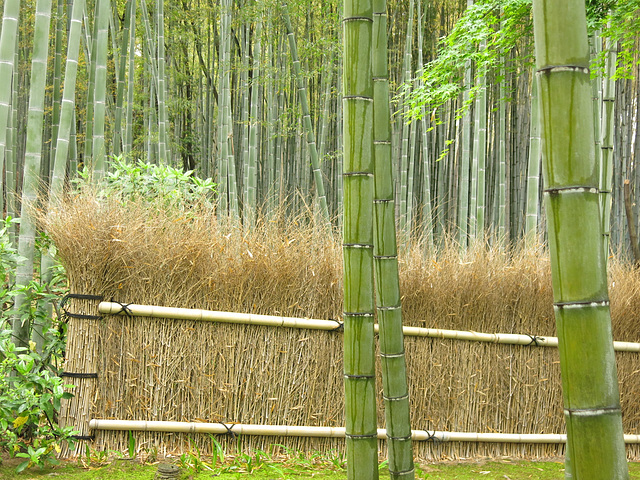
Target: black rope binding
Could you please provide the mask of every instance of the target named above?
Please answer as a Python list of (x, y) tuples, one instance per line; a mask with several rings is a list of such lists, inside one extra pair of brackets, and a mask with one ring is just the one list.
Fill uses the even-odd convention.
[(97, 379), (99, 374), (95, 373), (83, 373), (69, 372), (63, 371), (60, 376), (62, 377), (77, 378), (81, 378), (85, 379), (92, 378)]
[(442, 443), (444, 441), (436, 436), (436, 432), (435, 429), (432, 433), (428, 431), (430, 430), (425, 429), (424, 431), (428, 434), (428, 438), (423, 441), (429, 442), (430, 440), (434, 445), (438, 445)]
[(233, 426), (233, 424), (232, 423), (231, 427), (223, 422), (216, 422), (222, 425), (227, 431), (222, 435), (229, 435), (232, 441), (235, 441), (238, 436), (238, 434), (232, 430)]
[(128, 316), (133, 316), (133, 311), (128, 307), (132, 304), (128, 303), (122, 303), (111, 299), (111, 302), (117, 304), (121, 307), (121, 310), (117, 312), (112, 312), (113, 315), (118, 315), (123, 313)]
[(344, 323), (337, 320), (335, 320), (331, 319), (338, 325), (336, 327), (331, 330), (332, 331), (337, 333), (342, 332), (344, 332)]
[(71, 293), (64, 296), (61, 300), (59, 306), (67, 320), (70, 318), (83, 319), (100, 319), (103, 317), (99, 315), (90, 315), (73, 313), (68, 310), (66, 305), (69, 299), (94, 300), (98, 300), (100, 301), (104, 298), (100, 295), (74, 294)]
[(537, 342), (542, 339), (541, 338), (541, 337), (536, 336), (527, 334), (527, 336), (531, 339), (530, 343), (526, 344), (526, 346), (539, 346), (541, 345)]
[(84, 440), (91, 441), (95, 440), (95, 436), (93, 435), (71, 435), (70, 438), (72, 438), (76, 440)]

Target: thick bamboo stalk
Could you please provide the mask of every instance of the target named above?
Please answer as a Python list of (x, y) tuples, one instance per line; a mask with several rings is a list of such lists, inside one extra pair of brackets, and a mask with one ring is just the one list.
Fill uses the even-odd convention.
[[(37, 206), (38, 189), (40, 185), (40, 173), (44, 116), (45, 94), (45, 84), (48, 55), (48, 46), (51, 12), (51, 0), (37, 0), (36, 11), (28, 113), (21, 208), (21, 218), (18, 248), (18, 253), (24, 260), (17, 266), (15, 276), (17, 286), (27, 287), (33, 279), (34, 269), (36, 226), (35, 210)], [(23, 308), (30, 310), (26, 293), (22, 292), (15, 298), (15, 311), (17, 312), (12, 321), (13, 333), (16, 345), (24, 347), (28, 346), (31, 314), (27, 314), (25, 319)], [(38, 343), (41, 347), (44, 324), (38, 323), (33, 330), (38, 338)]]
[[(101, 302), (98, 307), (100, 313), (110, 315), (127, 315), (137, 317), (149, 317), (171, 319), (196, 320), (203, 321), (297, 328), (320, 330), (341, 330), (342, 323), (336, 320), (315, 319), (213, 311), (207, 310), (116, 303), (110, 302)], [(557, 347), (558, 343), (557, 337), (541, 336), (522, 334), (490, 333), (404, 326), (403, 331), (404, 336), (412, 336), (462, 340), (515, 345)], [(613, 341), (615, 351), (640, 352), (640, 343)], [(379, 326), (374, 323), (374, 332), (378, 334)]]
[[(248, 435), (316, 437), (345, 438), (345, 427), (263, 425), (231, 423), (206, 423), (162, 421), (90, 419), (89, 428), (93, 430), (126, 431), (146, 431), (195, 434), (200, 433)], [(415, 441), (455, 442), (541, 443), (566, 443), (566, 434), (522, 434), (467, 432), (455, 432), (416, 430), (411, 430), (411, 438)], [(640, 444), (640, 435), (628, 434), (624, 436), (626, 444)], [(377, 429), (377, 438), (383, 440), (387, 438), (386, 429)]]
[(157, 0), (156, 5), (157, 31), (158, 42), (157, 43), (157, 63), (158, 67), (157, 88), (158, 112), (158, 152), (160, 164), (169, 164), (170, 158), (168, 143), (167, 129), (168, 117), (166, 105), (165, 50), (164, 25), (164, 0)]
[(566, 468), (575, 479), (629, 479), (623, 435), (616, 362), (613, 349), (605, 257), (602, 247), (602, 230), (599, 182), (599, 167), (596, 161), (592, 110), (585, 6), (583, 0), (533, 0), (533, 12), (537, 71), (541, 108), (545, 189), (545, 202), (548, 224), (554, 304), (559, 342), (560, 363), (570, 459)]
[(62, 95), (61, 88), (62, 79), (61, 78), (62, 65), (63, 35), (66, 25), (64, 13), (65, 0), (58, 0), (56, 12), (56, 31), (54, 43), (55, 51), (54, 55), (52, 105), (51, 126), (50, 138), (52, 139), (50, 146), (49, 154), (46, 158), (46, 165), (43, 158), (43, 166), (42, 171), (44, 179), (48, 179), (52, 173), (53, 165), (51, 164), (52, 160), (55, 156), (56, 140), (59, 126)]
[[(6, 0), (4, 4), (0, 42), (0, 78), (7, 79), (0, 89), (0, 157), (5, 163), (5, 151), (9, 129), (10, 119), (11, 114), (12, 82), (8, 81), (14, 73), (14, 61), (17, 48), (17, 26), (20, 9), (20, 0)], [(7, 155), (6, 164), (6, 182), (0, 182), (4, 190), (2, 197), (7, 196), (7, 216), (13, 216), (14, 211), (12, 199), (15, 188), (15, 169), (9, 159), (15, 157)], [(0, 198), (0, 203), (4, 210), (3, 198)], [(13, 88), (18, 88), (14, 83)]]
[(122, 33), (119, 57), (115, 115), (112, 146), (114, 156), (119, 156), (122, 151), (121, 144), (122, 140), (126, 135), (126, 124), (125, 127), (125, 135), (122, 135), (122, 123), (126, 69), (129, 57), (128, 52), (131, 38), (130, 31), (132, 23), (132, 17), (131, 13), (136, 11), (134, 9), (135, 0), (127, 0), (125, 8), (125, 15), (124, 28)]
[(344, 160), (343, 174), (344, 184), (343, 252), (344, 276), (344, 369), (347, 475), (350, 480), (378, 480), (378, 458), (376, 434), (377, 423), (376, 402), (374, 339), (373, 230), (374, 165), (373, 144), (373, 88), (371, 54), (373, 5), (371, 1), (345, 0), (344, 5), (343, 38), (344, 52), (343, 56)]
[(99, 0), (96, 9), (95, 21), (97, 26), (97, 35), (94, 40), (96, 47), (95, 66), (94, 115), (92, 153), (92, 161), (93, 173), (95, 180), (99, 180), (103, 178), (106, 173), (106, 153), (105, 132), (106, 110), (107, 68), (108, 44), (108, 24), (110, 13), (110, 0)]
[(532, 85), (531, 100), (531, 109), (530, 132), (528, 167), (527, 190), (526, 216), (525, 227), (525, 245), (529, 247), (535, 246), (538, 240), (537, 233), (539, 202), (540, 168), (541, 163), (540, 134), (540, 115), (539, 100), (537, 83), (534, 78)]
[(125, 156), (130, 155), (133, 147), (133, 117), (134, 95), (135, 73), (135, 48), (131, 47), (135, 45), (136, 35), (136, 8), (137, 0), (131, 0), (129, 15), (129, 37), (128, 63), (127, 86), (127, 98), (125, 118), (125, 133), (123, 137), (123, 152)]
[[(392, 157), (387, 43), (387, 9), (385, 0), (374, 0), (373, 5), (372, 66), (374, 101), (374, 124), (373, 135), (375, 164), (374, 187), (374, 260), (376, 296), (376, 304), (379, 322), (379, 339), (386, 427), (388, 432), (389, 472), (392, 479), (413, 479), (415, 475), (411, 439), (410, 400), (408, 387), (403, 334), (401, 295), (399, 282)], [(412, 213), (410, 207), (406, 214)]]

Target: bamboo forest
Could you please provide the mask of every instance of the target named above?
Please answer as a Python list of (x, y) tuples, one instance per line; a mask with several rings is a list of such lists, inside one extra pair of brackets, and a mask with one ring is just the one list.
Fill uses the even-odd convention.
[[(340, 225), (342, 194), (342, 5), (338, 2), (236, 2), (230, 3), (152, 2), (117, 2), (75, 5), (9, 1), (4, 4), (2, 58), (4, 85), (0, 143), (5, 161), (3, 197), (6, 215), (20, 217), (16, 199), (22, 196), (26, 165), (32, 154), (39, 187), (57, 188), (56, 179), (69, 179), (81, 171), (101, 177), (110, 158), (168, 164), (192, 171), (217, 183), (219, 213), (235, 216), (250, 224), (258, 211), (282, 207), (294, 213), (311, 207)], [(440, 242), (449, 234), (462, 244), (482, 235), (517, 243), (527, 232), (536, 243), (542, 230), (539, 115), (533, 77), (533, 47), (531, 1), (523, 0), (464, 2), (389, 2), (388, 40), (393, 174), (400, 231)], [(632, 198), (638, 184), (634, 160), (637, 142), (636, 5), (634, 1), (588, 2), (598, 154), (615, 172), (602, 180), (611, 183), (611, 248), (616, 252), (631, 251), (625, 229), (624, 180), (628, 180)], [(43, 122), (43, 129), (28, 128), (28, 122)], [(630, 203), (637, 224), (636, 203)]]
[(184, 460), (185, 451), (212, 456), (209, 470), (225, 468), (223, 449), (236, 459), (250, 451), (343, 453), (335, 462), (350, 479), (375, 479), (386, 469), (393, 480), (418, 478), (420, 462), (480, 458), (563, 459), (565, 479), (629, 479), (627, 460), (640, 460), (640, 347), (636, 317), (640, 302), (640, 173), (636, 160), (640, 146), (640, 0), (3, 0), (0, 45), (0, 155), (2, 161), (0, 245), (3, 314), (0, 335), (0, 458), (22, 458), (18, 471), (66, 457), (127, 451), (130, 458), (182, 457), (180, 468), (196, 468)]

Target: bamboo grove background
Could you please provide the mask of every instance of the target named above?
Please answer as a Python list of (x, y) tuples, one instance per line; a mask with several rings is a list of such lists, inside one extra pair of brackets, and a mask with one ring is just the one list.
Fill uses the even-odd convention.
[[(342, 157), (341, 64), (341, 2), (295, 1), (290, 2), (208, 1), (91, 0), (77, 3), (76, 20), (72, 21), (72, 3), (61, 1), (39, 7), (43, 15), (51, 14), (51, 28), (42, 41), (48, 51), (42, 139), (34, 141), (41, 145), (40, 184), (46, 186), (53, 178), (55, 151), (59, 144), (63, 89), (68, 81), (67, 99), (74, 102), (68, 123), (68, 151), (64, 155), (67, 178), (73, 178), (77, 169), (103, 174), (106, 155), (123, 155), (127, 160), (177, 164), (218, 182), (220, 212), (227, 212), (250, 225), (259, 210), (285, 206), (292, 215), (313, 207), (325, 212), (318, 194), (326, 190), (327, 212), (336, 224), (340, 222)], [(521, 37), (509, 51), (500, 52), (505, 68), (477, 76), (470, 62), (460, 82), (475, 86), (473, 98), (465, 88), (443, 103), (414, 108), (403, 94), (421, 87), (420, 74), (423, 65), (435, 59), (440, 40), (452, 31), (456, 21), (473, 1), (388, 1), (389, 76), (393, 112), (393, 159), (400, 232), (417, 232), (441, 240), (446, 232), (458, 237), (461, 243), (488, 232), (512, 241), (541, 228), (538, 130), (532, 118), (531, 27), (528, 14), (515, 30)], [(27, 139), (28, 102), (31, 89), (30, 67), (35, 46), (35, 2), (7, 0), (3, 8), (19, 8), (13, 76), (1, 85), (8, 110), (3, 175), (4, 212), (20, 217), (16, 198), (21, 198)], [(639, 139), (637, 125), (638, 75), (617, 80), (613, 89), (614, 109), (611, 243), (615, 251), (627, 252), (622, 181), (629, 178), (633, 199), (640, 188), (635, 159)], [(620, 52), (636, 75), (637, 46), (625, 44)], [(593, 83), (598, 105), (605, 105), (606, 83), (602, 78)], [(77, 74), (67, 60), (67, 47), (78, 41)], [(412, 111), (423, 117), (408, 123), (402, 115)], [(602, 49), (603, 39), (593, 36), (594, 53)], [(471, 105), (464, 115), (459, 108)]]

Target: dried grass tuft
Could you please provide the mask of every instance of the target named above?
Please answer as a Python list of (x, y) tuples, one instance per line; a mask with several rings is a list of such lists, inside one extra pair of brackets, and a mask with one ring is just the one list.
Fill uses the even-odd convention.
[[(285, 221), (283, 215), (261, 220), (250, 233), (218, 222), (211, 210), (167, 211), (139, 203), (108, 202), (85, 195), (61, 204), (45, 221), (69, 276), (72, 293), (101, 294), (105, 299), (123, 302), (263, 314), (341, 319), (342, 277), (340, 237), (315, 227), (307, 218)], [(78, 372), (98, 371), (98, 380), (78, 380), (77, 397), (64, 408), (63, 419), (76, 425), (94, 418), (343, 426), (342, 336), (337, 333), (158, 319), (107, 318), (103, 321), (71, 319), (66, 370)], [(440, 339), (406, 338), (414, 429), (518, 433), (562, 433), (563, 426), (558, 357), (556, 349), (474, 343)], [(506, 255), (501, 250), (476, 246), (461, 256), (454, 245), (428, 256), (416, 245), (401, 257), (401, 283), (405, 324), (413, 326), (555, 336), (548, 258), (537, 251), (520, 251)], [(611, 267), (611, 297), (615, 340), (639, 341), (635, 317), (638, 307), (639, 273), (617, 262)], [(507, 455), (534, 459), (561, 456), (562, 445), (446, 444), (419, 443), (415, 447), (418, 458), (429, 459)], [(618, 354), (625, 432), (638, 433), (639, 355)], [(342, 447), (340, 440), (248, 437), (239, 442), (220, 439), (228, 447), (269, 449), (272, 444), (283, 444), (295, 450), (326, 450)], [(156, 447), (161, 454), (189, 448), (186, 435), (141, 433), (135, 435), (140, 449)], [(96, 432), (95, 448), (126, 451), (129, 442), (126, 432)], [(76, 301), (72, 307), (86, 313), (97, 308), (96, 302)], [(209, 438), (195, 438), (203, 453), (211, 450)], [(638, 449), (633, 445), (628, 453), (637, 459)], [(378, 424), (385, 425), (381, 409)]]

